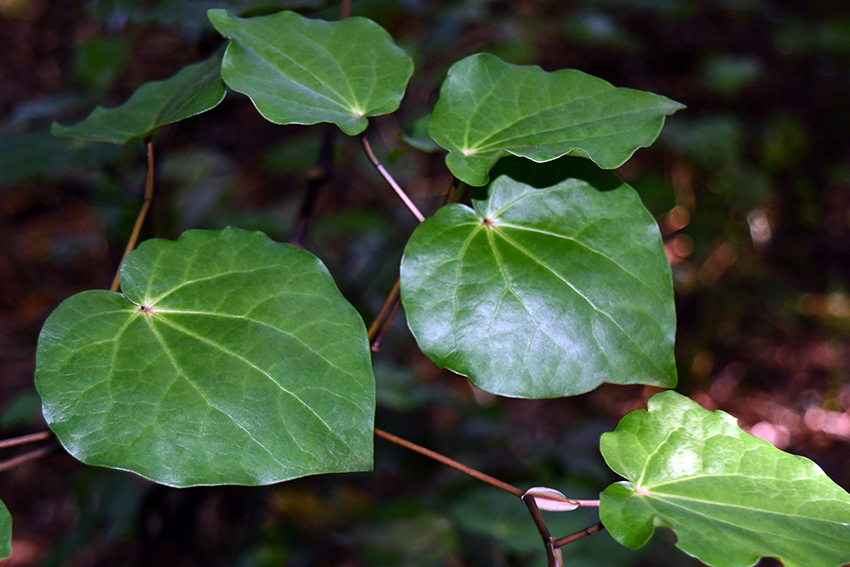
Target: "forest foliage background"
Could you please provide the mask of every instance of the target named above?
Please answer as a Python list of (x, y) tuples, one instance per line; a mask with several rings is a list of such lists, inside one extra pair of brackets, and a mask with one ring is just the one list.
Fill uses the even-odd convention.
[[(399, 113), (374, 120), (372, 144), (421, 208), (434, 212), (452, 181), (440, 155), (412, 150), (397, 133), (422, 141), (422, 120), (451, 62), (484, 50), (516, 64), (537, 64), (548, 70), (576, 68), (619, 85), (660, 93), (689, 107), (669, 119), (657, 144), (641, 151), (616, 173), (636, 188), (659, 222), (673, 270), (677, 301), (679, 388), (704, 406), (729, 412), (748, 430), (785, 450), (814, 459), (843, 488), (850, 489), (850, 141), (850, 19), (844, 2), (635, 0), (503, 1), (354, 0), (353, 13), (377, 20), (413, 56), (417, 68)], [(3, 438), (44, 429), (33, 381), (35, 344), (44, 319), (62, 300), (83, 289), (108, 288), (139, 206), (144, 176), (143, 146), (91, 144), (51, 137), (50, 123), (81, 120), (95, 105), (119, 105), (142, 83), (161, 79), (214, 52), (223, 41), (206, 20), (205, 9), (223, 7), (245, 14), (287, 6), (314, 17), (337, 18), (336, 5), (322, 0), (85, 0), (0, 0), (0, 32), (6, 41), (0, 67), (0, 424)], [(306, 478), (270, 487), (164, 488), (122, 472), (85, 467), (61, 452), (2, 474), (0, 495), (14, 516), (15, 565), (399, 565), (527, 565), (542, 561), (538, 535), (519, 504), (457, 473), (377, 440), (375, 472)], [(501, 399), (473, 390), (464, 379), (435, 368), (418, 350), (400, 317), (376, 357), (379, 426), (516, 484), (554, 486), (577, 497), (593, 497), (613, 479), (598, 454), (598, 436), (656, 392), (652, 388), (608, 386), (576, 398), (534, 401)], [(231, 92), (221, 107), (158, 132), (158, 194), (144, 236), (174, 238), (186, 228), (236, 226), (264, 231), (281, 242), (290, 237), (321, 144), (321, 129), (271, 125), (242, 96)], [(340, 136), (333, 179), (320, 194), (304, 245), (327, 264), (345, 295), (370, 323), (396, 277), (403, 245), (416, 223), (379, 180), (354, 140)], [(570, 546), (574, 565), (682, 565), (687, 561), (663, 532), (644, 550), (628, 552), (602, 533)], [(593, 515), (568, 518), (560, 531), (568, 533), (594, 523)]]

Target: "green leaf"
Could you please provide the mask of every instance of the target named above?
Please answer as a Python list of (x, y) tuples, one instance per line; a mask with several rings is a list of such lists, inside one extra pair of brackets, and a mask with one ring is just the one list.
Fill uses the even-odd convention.
[(787, 567), (836, 567), (850, 560), (850, 495), (829, 479), (818, 466), (803, 457), (787, 454), (740, 429), (733, 417), (721, 411), (709, 412), (684, 396), (670, 391), (657, 394), (649, 401), (648, 409), (631, 412), (621, 420), (615, 431), (601, 436), (601, 451), (610, 468), (630, 481), (610, 485), (601, 496), (600, 519), (615, 539), (634, 550), (647, 542), (658, 525), (675, 531), (680, 549), (713, 567), (743, 567), (755, 564), (760, 557), (775, 557)]
[(176, 241), (148, 240), (124, 260), (121, 270), (122, 294), (91, 290), (66, 299), (48, 319), (38, 341), (36, 380), (46, 420), (66, 449), (84, 463), (133, 471), (149, 479), (172, 486), (220, 484), (268, 484), (310, 474), (371, 469), (375, 396), (366, 332), (360, 315), (344, 300), (323, 264), (309, 253), (289, 245), (272, 242), (266, 235), (229, 228), (221, 231), (187, 231)]
[(164, 125), (180, 121), (207, 111), (217, 106), (225, 97), (225, 89), (220, 77), (221, 57), (220, 52), (206, 61), (188, 66), (173, 76), (163, 81), (151, 82), (139, 87), (123, 105), (113, 108), (98, 107), (84, 121), (73, 126), (64, 126), (55, 122), (52, 129), (55, 136), (73, 137), (89, 140), (125, 144), (134, 139), (145, 139), (155, 130)]
[(605, 170), (620, 167), (638, 148), (649, 146), (658, 136), (666, 117), (684, 106), (667, 98), (642, 91), (614, 87), (605, 81), (574, 70), (561, 70), (549, 73), (535, 66), (518, 66), (506, 63), (491, 54), (478, 54), (455, 63), (450, 69), (431, 117), (429, 131), (431, 138), (449, 152), (445, 162), (454, 175), (470, 185), (485, 185), (488, 180), (488, 172), (500, 158), (512, 154), (542, 163), (566, 155), (589, 158)]
[(0, 187), (12, 186), (26, 179), (35, 177), (58, 178), (93, 169), (100, 169), (106, 164), (115, 163), (129, 158), (131, 153), (136, 157), (140, 149), (132, 144), (124, 147), (101, 143), (94, 143), (81, 140), (58, 139), (47, 129), (28, 132), (14, 133), (0, 133)]
[[(409, 325), (420, 347), (437, 365), (469, 377), (476, 386), (493, 393), (513, 397), (538, 398), (574, 395), (592, 390), (602, 383), (675, 385), (676, 375), (673, 352), (675, 320), (671, 274), (655, 221), (641, 203), (636, 193), (612, 174), (595, 170), (596, 175), (570, 179), (540, 191), (502, 175), (491, 185), (489, 198), (474, 202), (474, 210), (459, 204), (448, 205), (417, 227), (407, 245), (401, 265), (401, 293)], [(617, 189), (601, 192), (594, 180), (601, 175), (609, 186), (613, 178)]]
[(0, 559), (4, 559), (10, 557), (12, 553), (11, 541), (12, 539), (12, 518), (7, 508), (4, 503), (0, 500)]
[(365, 130), (368, 124), (367, 117), (391, 113), (397, 109), (413, 70), (412, 60), (392, 39), (384, 29), (370, 20), (358, 17), (332, 22), (308, 19), (292, 12), (282, 12), (268, 16), (245, 19), (234, 16), (223, 10), (209, 10), (209, 18), (220, 33), (231, 40), (226, 52), (222, 68), (222, 77), (229, 87), (250, 97), (261, 114), (269, 121), (279, 124), (313, 124), (321, 122), (334, 123), (348, 135), (355, 135)]

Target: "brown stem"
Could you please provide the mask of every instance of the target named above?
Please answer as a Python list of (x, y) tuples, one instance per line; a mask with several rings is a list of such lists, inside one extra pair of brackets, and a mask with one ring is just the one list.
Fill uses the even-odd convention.
[(397, 296), (391, 307), (391, 309), (380, 329), (380, 331), (371, 344), (370, 348), (372, 352), (378, 352), (380, 349), (384, 339), (389, 330), (401, 307), (401, 302)]
[(40, 458), (54, 451), (59, 447), (58, 443), (45, 447), (39, 448), (11, 459), (1, 462), (0, 463), (0, 472), (4, 472), (30, 461)]
[(379, 429), (375, 428), (375, 432), (376, 436), (428, 457), (486, 483), (510, 493), (516, 496), (521, 497), (524, 492), (516, 487), (487, 475), (451, 459), (433, 451), (415, 444)]
[(604, 529), (604, 527), (600, 521), (598, 523), (583, 530), (562, 538), (558, 539), (553, 542), (553, 547), (558, 548), (598, 532)]
[(417, 219), (420, 222), (424, 221), (425, 217), (419, 210), (389, 173), (377, 159), (369, 143), (365, 133), (362, 133), (361, 138), (362, 144), (370, 161), (393, 189), (410, 211)]
[(392, 307), (398, 296), (400, 287), (400, 281), (398, 278), (376, 317), (373, 321), (368, 331), (368, 339), (370, 343), (372, 343), (380, 330), (384, 319)]
[(459, 180), (455, 177), (452, 181), (449, 188), (444, 201), (444, 205), (455, 202), (456, 197), (457, 199), (459, 184)]
[[(134, 248), (141, 230), (142, 225), (150, 207), (153, 198), (154, 184), (154, 158), (152, 142), (149, 139), (146, 143), (147, 161), (146, 188), (143, 202), (130, 237), (126, 246), (122, 259), (122, 264), (124, 259)], [(110, 289), (112, 291), (117, 292), (119, 288), (120, 264), (116, 273)]]
[(2, 440), (0, 440), (0, 449), (12, 447), (45, 440), (51, 438), (53, 435), (52, 431), (44, 431), (14, 438)]
[(550, 567), (562, 567), (562, 563), (559, 557), (560, 553), (555, 551), (554, 540), (541, 514), (533, 495), (527, 494), (520, 497), (528, 508), (531, 514), (535, 524), (543, 540), (546, 550), (548, 565)]
[(342, 20), (348, 18), (351, 12), (351, 8), (352, 0), (341, 0), (340, 5), (340, 12), (339, 19)]
[(302, 247), (309, 223), (313, 215), (321, 187), (332, 177), (334, 145), (337, 130), (331, 125), (326, 125), (321, 147), (315, 165), (309, 175), (307, 194), (306, 194), (288, 242), (296, 246)]

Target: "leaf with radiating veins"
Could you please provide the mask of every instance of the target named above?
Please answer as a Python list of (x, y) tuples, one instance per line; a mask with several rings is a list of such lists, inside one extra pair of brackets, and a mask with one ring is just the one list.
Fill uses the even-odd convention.
[(817, 465), (805, 458), (784, 452), (740, 429), (733, 417), (721, 411), (709, 412), (685, 396), (669, 391), (655, 395), (648, 403), (648, 411), (636, 410), (625, 416), (614, 431), (601, 437), (601, 452), (610, 467), (629, 481), (610, 485), (601, 495), (600, 520), (617, 541), (634, 550), (646, 544), (657, 526), (674, 530), (679, 548), (712, 567), (747, 567), (755, 564), (762, 557), (775, 557), (787, 567), (837, 567), (850, 561), (850, 495), (829, 479)]
[(47, 422), (67, 450), (82, 462), (132, 471), (160, 483), (175, 486), (222, 484), (267, 484), (311, 474), (369, 470), (372, 465), (375, 389), (365, 325), (356, 310), (343, 298), (324, 265), (313, 255), (292, 245), (275, 243), (264, 234), (229, 228), (221, 231), (187, 231), (177, 241), (147, 240), (124, 260), (121, 270), (121, 294), (97, 290), (80, 293), (63, 302), (47, 320), (39, 339), (35, 380)]
[(485, 200), (473, 200), (473, 207), (452, 203), (418, 226), (406, 246), (401, 266), (401, 295), (408, 323), (419, 346), (437, 365), (469, 377), (473, 384), (489, 392), (510, 397), (538, 398), (574, 395), (592, 390), (604, 382), (672, 386), (677, 382), (674, 355), (675, 318), (671, 272), (655, 221), (633, 190), (610, 173), (593, 168), (596, 174), (589, 175), (581, 168), (573, 169), (575, 176), (541, 190), (503, 175), (494, 181)]
[(335, 123), (347, 135), (356, 135), (367, 128), (368, 117), (391, 113), (398, 108), (413, 69), (412, 59), (394, 43), (390, 34), (371, 20), (355, 17), (333, 22), (305, 18), (293, 12), (281, 12), (263, 17), (239, 18), (223, 10), (209, 10), (209, 18), (219, 32), (230, 40), (222, 67), (222, 77), (229, 87), (248, 96), (265, 119), (278, 124), (313, 124), (321, 122)]
[(445, 163), (456, 177), (472, 185), (485, 185), (488, 180), (488, 172), (500, 158), (509, 155), (521, 156), (537, 162), (545, 162), (567, 155), (589, 158), (605, 170), (619, 167), (639, 148), (648, 146), (657, 138), (666, 117), (684, 106), (665, 97), (642, 91), (615, 87), (603, 80), (575, 70), (560, 70), (548, 73), (535, 66), (518, 66), (509, 64), (490, 54), (476, 54), (455, 63), (448, 72), (429, 122), (429, 134), (435, 142), (449, 151)]

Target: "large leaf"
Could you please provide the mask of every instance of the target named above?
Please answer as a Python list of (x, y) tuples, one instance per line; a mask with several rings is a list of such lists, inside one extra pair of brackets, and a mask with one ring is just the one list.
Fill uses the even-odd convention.
[[(598, 171), (585, 179), (571, 179), (540, 190), (501, 175), (491, 186), (489, 198), (474, 202), (474, 209), (457, 204), (444, 207), (415, 230), (405, 250), (401, 268), (401, 290), (408, 323), (421, 349), (438, 365), (467, 376), (477, 387), (504, 396), (538, 398), (572, 395), (590, 391), (603, 382), (673, 386), (676, 381), (673, 347), (675, 323), (671, 274), (656, 225), (634, 191), (610, 174)], [(613, 178), (615, 190), (599, 191), (596, 183), (600, 173), (608, 186)]]
[(55, 123), (52, 128), (54, 135), (121, 144), (125, 144), (131, 140), (147, 138), (154, 130), (164, 125), (180, 121), (207, 111), (217, 106), (225, 97), (225, 89), (220, 76), (222, 54), (218, 53), (206, 61), (188, 66), (167, 80), (148, 83), (139, 87), (123, 105), (113, 108), (98, 107), (82, 122), (73, 126), (65, 126)]
[(413, 70), (413, 62), (384, 29), (368, 19), (356, 17), (334, 22), (307, 19), (293, 12), (282, 12), (268, 16), (245, 19), (238, 18), (223, 10), (210, 10), (209, 18), (220, 33), (231, 40), (224, 57), (222, 76), (229, 87), (250, 97), (261, 114), (269, 121), (279, 124), (314, 124), (320, 122), (334, 123), (350, 136), (364, 131), (368, 124), (367, 117), (391, 113), (397, 109)]
[(543, 162), (567, 155), (589, 158), (605, 169), (615, 168), (623, 164), (638, 148), (649, 146), (658, 135), (666, 117), (684, 106), (664, 97), (641, 91), (614, 87), (605, 81), (574, 70), (561, 70), (549, 73), (535, 66), (518, 66), (509, 64), (490, 54), (477, 54), (455, 63), (449, 71), (430, 119), (429, 132), (435, 142), (450, 151), (445, 162), (456, 177), (472, 185), (484, 185), (488, 180), (488, 172), (499, 158), (511, 154)]
[(309, 474), (365, 470), (371, 468), (374, 408), (374, 385), (365, 328), (357, 312), (341, 296), (325, 267), (313, 255), (289, 245), (275, 243), (263, 234), (227, 229), (220, 231), (188, 231), (176, 241), (147, 240), (123, 262), (121, 273), (122, 294), (105, 291), (85, 291), (63, 302), (44, 324), (37, 351), (36, 386), (42, 397), (45, 419), (68, 451), (85, 463), (134, 471), (160, 483), (176, 486), (204, 484), (267, 484)]
[(647, 543), (657, 525), (675, 530), (679, 548), (713, 567), (743, 567), (755, 564), (760, 557), (775, 557), (787, 567), (836, 567), (850, 560), (850, 495), (829, 479), (817, 465), (802, 457), (788, 454), (738, 428), (735, 418), (721, 411), (709, 412), (684, 396), (671, 391), (658, 394), (649, 401), (648, 410), (633, 411), (622, 419), (615, 431), (601, 436), (601, 451), (610, 467), (630, 481), (610, 485), (601, 496), (600, 517), (606, 528), (623, 545), (635, 549)]
[(12, 518), (7, 508), (4, 503), (0, 500), (0, 560), (11, 556), (12, 524)]

